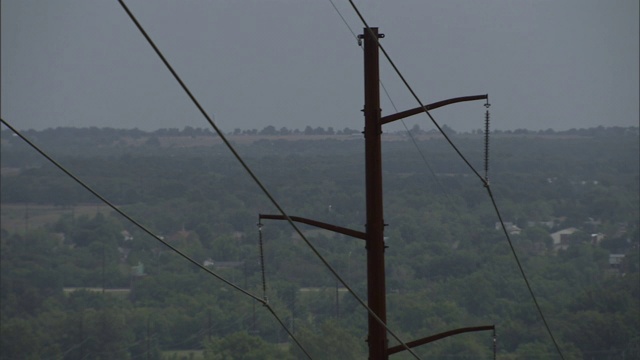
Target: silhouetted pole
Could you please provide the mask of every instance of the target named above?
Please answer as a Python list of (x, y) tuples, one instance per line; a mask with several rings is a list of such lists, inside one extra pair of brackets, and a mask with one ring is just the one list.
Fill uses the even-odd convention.
[[(365, 125), (365, 167), (366, 189), (366, 233), (302, 217), (267, 214), (259, 214), (259, 219), (287, 220), (306, 224), (355, 238), (365, 240), (367, 253), (367, 282), (368, 306), (373, 314), (368, 314), (368, 343), (370, 360), (387, 360), (390, 355), (446, 337), (468, 332), (494, 330), (494, 325), (486, 326), (461, 328), (426, 337), (410, 342), (405, 345), (388, 348), (387, 334), (385, 326), (379, 322), (376, 316), (386, 325), (386, 295), (384, 251), (386, 247), (384, 243), (383, 195), (382, 178), (381, 143), (382, 125), (455, 103), (482, 100), (488, 100), (488, 95), (476, 95), (453, 98), (425, 105), (382, 117), (380, 108), (379, 61), (378, 39), (383, 38), (384, 34), (378, 34), (378, 28), (365, 28), (363, 34), (358, 36), (359, 41), (364, 39), (364, 71), (365, 103), (364, 107)], [(350, 252), (348, 256), (348, 275), (351, 279), (350, 269)], [(336, 290), (336, 313), (338, 316), (338, 294)]]
[[(386, 323), (386, 288), (385, 281), (383, 200), (381, 150), (381, 135), (382, 131), (379, 83), (379, 60), (378, 39), (384, 36), (378, 33), (378, 28), (365, 28), (360, 38), (364, 39), (364, 69), (365, 103), (364, 109), (365, 123), (364, 135), (365, 139), (366, 213), (366, 238), (367, 260), (368, 304), (373, 313)], [(369, 313), (368, 320), (368, 334), (369, 360), (387, 359), (387, 336), (385, 327)]]

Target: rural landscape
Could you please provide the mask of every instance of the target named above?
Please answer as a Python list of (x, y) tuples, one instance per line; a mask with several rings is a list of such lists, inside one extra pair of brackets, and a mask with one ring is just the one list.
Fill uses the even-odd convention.
[[(173, 248), (166, 246), (99, 200), (4, 126), (1, 133), (0, 359), (211, 359), (307, 359), (306, 351), (314, 359), (366, 359), (367, 313), (285, 221), (259, 220), (258, 214), (279, 214), (212, 130), (188, 127), (150, 131), (91, 127), (30, 130), (21, 133), (74, 175)], [(640, 359), (640, 135), (638, 127), (601, 127), (560, 131), (498, 130), (491, 132), (488, 178), (506, 230), (547, 321), (566, 359)], [(415, 126), (410, 131), (382, 134), (388, 326), (405, 341), (461, 327), (495, 325), (495, 337), (490, 331), (460, 334), (413, 349), (423, 359), (550, 359), (558, 356), (525, 284), (485, 187), (438, 133)], [(268, 126), (262, 129), (234, 129), (227, 138), (288, 215), (310, 218), (361, 231), (365, 225), (364, 159), (361, 129), (313, 127), (291, 129)], [(366, 251), (362, 240), (299, 224), (306, 237), (359, 296), (367, 297)], [(482, 129), (460, 133), (444, 125), (443, 129), (476, 168), (484, 168), (485, 136)], [(212, 273), (268, 302), (277, 318), (261, 303), (217, 278)], [(395, 359), (413, 358), (406, 352), (391, 356)], [(174, 252), (178, 250), (210, 273)], [(286, 333), (292, 333), (305, 351)]]

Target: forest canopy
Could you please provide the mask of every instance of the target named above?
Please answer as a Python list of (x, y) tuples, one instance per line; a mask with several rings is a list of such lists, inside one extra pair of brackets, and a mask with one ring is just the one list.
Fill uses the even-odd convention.
[[(176, 351), (191, 351), (205, 359), (306, 359), (275, 318), (261, 305), (189, 263), (99, 201), (8, 130), (1, 131), (1, 190), (0, 359), (100, 359), (177, 358)], [(26, 136), (106, 198), (198, 263), (259, 297), (266, 296), (274, 310), (314, 359), (366, 359), (367, 314), (285, 222), (262, 220), (263, 247), (258, 246), (257, 214), (278, 212), (211, 131), (191, 128), (144, 132), (139, 130), (59, 128), (25, 132)], [(563, 131), (498, 131), (491, 136), (489, 180), (508, 232), (538, 300), (566, 358), (622, 359), (637, 356), (640, 350), (639, 206), (639, 128), (599, 128)], [(463, 163), (440, 135), (412, 128), (415, 144), (407, 134), (383, 134), (383, 152), (388, 324), (405, 342), (464, 326), (495, 325), (500, 359), (534, 359), (554, 357), (555, 349), (529, 295), (482, 182)], [(270, 127), (254, 131), (234, 130), (228, 135), (240, 154), (289, 215), (310, 218), (363, 232), (365, 219), (363, 138), (358, 130), (309, 128), (300, 131)], [(367, 297), (364, 242), (301, 224), (305, 235), (359, 296)], [(422, 358), (494, 358), (490, 332), (462, 335), (415, 348)], [(473, 166), (482, 170), (484, 162), (484, 135), (480, 132), (452, 133), (452, 137)]]

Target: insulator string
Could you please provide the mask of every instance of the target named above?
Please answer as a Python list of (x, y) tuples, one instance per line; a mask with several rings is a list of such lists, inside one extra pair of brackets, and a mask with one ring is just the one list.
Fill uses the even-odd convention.
[(489, 109), (490, 105), (487, 98), (487, 102), (485, 106), (487, 109), (485, 113), (485, 153), (484, 160), (485, 180), (485, 184), (489, 183), (488, 175), (489, 165), (489, 149), (490, 117)]
[(268, 301), (266, 293), (266, 278), (265, 274), (264, 253), (263, 246), (262, 227), (264, 225), (259, 222), (257, 223), (258, 228), (259, 238), (260, 259), (261, 269), (262, 278), (263, 296), (263, 300), (264, 300), (266, 304)]

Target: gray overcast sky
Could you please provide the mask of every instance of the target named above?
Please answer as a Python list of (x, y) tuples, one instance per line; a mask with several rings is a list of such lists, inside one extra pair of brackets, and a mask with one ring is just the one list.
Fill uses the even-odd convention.
[[(452, 97), (488, 93), (492, 104), (492, 126), (496, 129), (563, 129), (603, 126), (639, 126), (639, 2), (635, 0), (533, 0), (367, 1), (356, 1), (370, 25), (378, 27), (387, 37), (381, 41), (425, 104)], [(360, 110), (363, 104), (362, 51), (328, 0), (170, 0), (147, 1), (129, 0), (127, 4), (223, 131), (271, 126), (302, 129), (306, 126), (362, 129), (363, 122)], [(58, 0), (5, 0), (1, 2), (2, 117), (20, 129), (66, 126), (134, 128), (149, 130), (165, 127), (208, 126), (116, 1)], [(447, 106), (432, 113), (439, 122), (460, 131), (482, 127), (484, 106), (479, 102)], [(399, 111), (418, 106), (385, 61), (381, 59), (381, 77)], [(362, 25), (345, 0), (334, 1), (355, 33), (362, 33)], [(406, 120), (408, 127), (418, 124), (426, 130), (433, 127), (422, 114)], [(383, 115), (395, 112), (389, 101), (382, 97)], [(384, 130), (399, 130), (402, 126), (394, 123)]]

